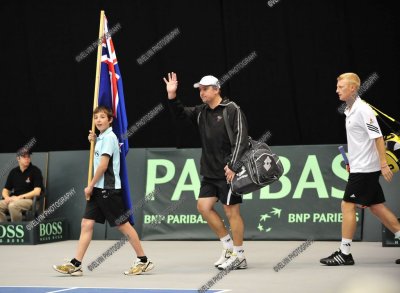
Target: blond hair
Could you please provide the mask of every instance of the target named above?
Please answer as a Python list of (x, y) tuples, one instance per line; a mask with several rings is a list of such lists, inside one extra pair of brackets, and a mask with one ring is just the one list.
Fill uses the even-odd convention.
[(340, 80), (346, 79), (349, 83), (354, 85), (356, 86), (356, 90), (358, 90), (360, 87), (361, 82), (359, 76), (357, 74), (353, 73), (344, 73), (337, 77), (338, 82)]

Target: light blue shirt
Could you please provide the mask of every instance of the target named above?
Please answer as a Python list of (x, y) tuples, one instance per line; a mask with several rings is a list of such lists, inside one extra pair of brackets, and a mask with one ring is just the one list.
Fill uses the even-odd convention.
[(109, 128), (99, 135), (96, 141), (94, 156), (94, 173), (95, 173), (100, 163), (101, 157), (103, 155), (108, 155), (110, 158), (108, 166), (105, 172), (96, 183), (94, 187), (105, 189), (121, 189), (120, 170), (120, 151), (119, 142), (111, 127)]

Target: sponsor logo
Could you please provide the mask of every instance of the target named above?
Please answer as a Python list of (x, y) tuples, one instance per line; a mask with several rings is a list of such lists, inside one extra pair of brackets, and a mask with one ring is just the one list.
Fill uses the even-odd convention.
[(25, 235), (23, 225), (19, 224), (17, 225), (10, 224), (6, 225), (0, 225), (0, 243), (23, 243), (25, 239), (23, 239)]
[(270, 157), (268, 155), (267, 157), (264, 161), (264, 167), (266, 170), (267, 172), (271, 167), (271, 163), (272, 161)]
[(281, 215), (282, 209), (272, 207), (272, 211), (260, 215), (260, 219), (257, 228), (260, 232), (265, 232), (267, 233), (271, 231), (272, 229), (273, 228), (269, 226), (271, 225), (269, 218), (270, 220), (273, 216), (274, 217), (279, 219)]
[(169, 215), (144, 215), (144, 224), (162, 224), (160, 223), (164, 222), (167, 224), (203, 224), (207, 223), (202, 217), (201, 215), (197, 214), (171, 214)]
[(40, 223), (39, 228), (39, 241), (41, 241), (58, 240), (63, 239), (63, 231), (62, 222), (60, 221), (55, 221), (57, 222), (47, 223)]
[(246, 173), (246, 170), (244, 166), (242, 166), (240, 171), (241, 172), (237, 173), (236, 177), (237, 175), (237, 180), (240, 180), (244, 178), (248, 177), (248, 175), (244, 173)]

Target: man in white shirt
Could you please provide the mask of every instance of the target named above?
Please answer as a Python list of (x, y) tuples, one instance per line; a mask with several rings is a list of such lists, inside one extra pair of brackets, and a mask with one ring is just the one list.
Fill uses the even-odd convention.
[(347, 106), (345, 111), (346, 119), (346, 130), (347, 136), (349, 164), (346, 168), (350, 174), (343, 199), (341, 204), (342, 214), (342, 241), (339, 250), (328, 257), (320, 260), (321, 263), (329, 266), (344, 265), (353, 265), (354, 261), (350, 251), (352, 239), (356, 229), (356, 207), (367, 208), (391, 231), (395, 234), (395, 238), (400, 239), (400, 224), (394, 214), (384, 205), (385, 199), (382, 189), (379, 183), (379, 178), (381, 174), (386, 181), (390, 182), (392, 178), (393, 174), (386, 161), (384, 140), (378, 123), (374, 113), (368, 104), (361, 100), (357, 93), (361, 83), (359, 77), (354, 73), (344, 73), (337, 78), (337, 92), (340, 100), (346, 102)]

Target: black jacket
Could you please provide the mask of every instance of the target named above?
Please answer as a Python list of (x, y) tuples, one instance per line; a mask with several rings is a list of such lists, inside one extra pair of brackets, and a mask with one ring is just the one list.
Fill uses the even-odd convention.
[[(239, 106), (234, 102), (224, 99), (216, 108), (211, 109), (208, 105), (204, 104), (193, 107), (184, 107), (180, 100), (176, 98), (177, 99), (169, 100), (170, 107), (177, 118), (184, 119), (188, 119), (198, 126), (202, 147), (202, 153), (200, 165), (200, 174), (205, 177), (219, 179), (225, 178), (224, 168), (227, 163), (230, 169), (237, 173), (238, 161), (248, 149), (249, 142), (248, 138), (247, 121)], [(227, 109), (228, 118), (233, 132), (233, 144), (232, 147), (226, 130), (223, 115), (223, 108)]]

